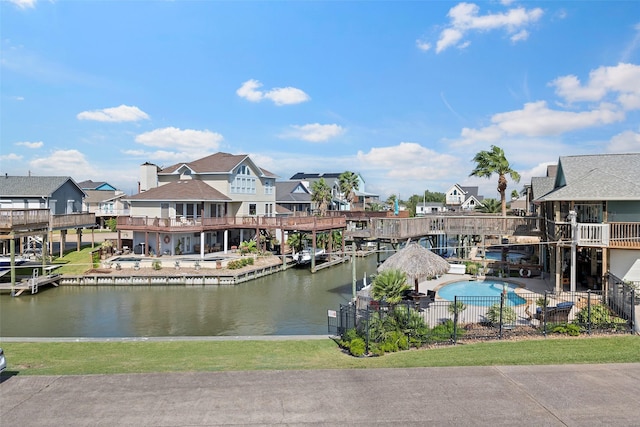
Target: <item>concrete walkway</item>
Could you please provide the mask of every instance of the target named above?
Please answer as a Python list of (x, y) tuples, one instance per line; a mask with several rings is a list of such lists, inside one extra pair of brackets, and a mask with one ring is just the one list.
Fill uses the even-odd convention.
[(465, 367), (395, 369), (226, 372), (68, 376), (5, 376), (0, 386), (0, 424), (4, 426), (77, 426), (98, 425), (121, 426), (308, 425), (345, 425), (494, 426), (503, 425), (542, 426), (634, 426), (640, 425), (640, 364), (608, 364), (600, 365)]

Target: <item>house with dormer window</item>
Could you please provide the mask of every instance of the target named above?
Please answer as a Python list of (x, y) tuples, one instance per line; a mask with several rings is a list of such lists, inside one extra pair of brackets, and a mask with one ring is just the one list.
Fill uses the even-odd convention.
[(118, 218), (118, 229), (133, 231), (133, 252), (163, 254), (200, 253), (216, 250), (225, 250), (251, 238), (255, 238), (256, 230), (255, 224), (248, 218), (271, 217), (276, 215), (276, 196), (275, 185), (276, 175), (260, 167), (247, 155), (236, 155), (220, 152), (191, 162), (179, 163), (163, 168), (148, 162), (141, 165), (140, 193), (126, 198), (130, 206), (130, 217)]
[(478, 187), (463, 187), (458, 184), (454, 184), (445, 194), (445, 206), (448, 211), (458, 212), (463, 211), (472, 211), (478, 206), (482, 204), (484, 197), (478, 195)]
[(275, 186), (276, 192), (277, 214), (282, 215), (312, 214), (315, 204), (311, 199), (311, 193), (301, 180), (289, 180), (287, 181), (276, 181)]

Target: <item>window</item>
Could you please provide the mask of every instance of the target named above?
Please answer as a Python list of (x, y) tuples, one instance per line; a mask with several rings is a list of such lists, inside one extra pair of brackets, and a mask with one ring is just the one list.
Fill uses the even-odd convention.
[(254, 216), (257, 214), (257, 208), (256, 204), (252, 204), (254, 203), (250, 204), (249, 205), (249, 215)]
[(256, 179), (253, 175), (252, 177), (250, 168), (245, 165), (240, 165), (236, 171), (236, 175), (233, 180), (231, 184), (231, 193), (250, 194), (255, 194), (256, 190), (255, 183)]
[(265, 183), (264, 190), (264, 194), (267, 195), (273, 194), (274, 190), (273, 180), (266, 180)]

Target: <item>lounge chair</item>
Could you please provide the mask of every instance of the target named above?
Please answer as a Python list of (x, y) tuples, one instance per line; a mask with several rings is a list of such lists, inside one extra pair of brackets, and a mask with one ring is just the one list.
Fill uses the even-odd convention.
[(546, 322), (561, 323), (567, 323), (569, 315), (573, 307), (574, 303), (572, 302), (562, 302), (552, 307), (547, 307), (543, 312), (543, 308), (539, 307), (536, 309), (536, 313), (535, 318), (542, 322), (546, 320)]

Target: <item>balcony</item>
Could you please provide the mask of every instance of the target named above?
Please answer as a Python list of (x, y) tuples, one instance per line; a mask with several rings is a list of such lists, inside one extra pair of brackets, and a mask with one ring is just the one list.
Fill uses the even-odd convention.
[(50, 209), (0, 209), (0, 229), (3, 232), (7, 232), (26, 231), (40, 229), (47, 229), (49, 225)]
[(95, 211), (96, 218), (97, 217), (102, 217), (106, 216), (110, 217), (123, 216), (129, 216), (131, 210), (127, 209), (99, 209)]
[(56, 230), (76, 228), (91, 228), (95, 226), (95, 213), (85, 213), (76, 213), (55, 215), (51, 215), (50, 224), (51, 230)]
[(95, 226), (95, 215), (92, 213), (78, 213), (55, 215), (51, 215), (49, 209), (0, 209), (0, 229), (3, 233), (18, 232), (26, 233), (45, 230), (59, 230), (63, 229), (91, 227)]
[[(632, 222), (628, 223), (617, 222), (600, 224), (586, 223), (577, 223), (577, 245), (588, 247), (629, 248), (636, 249), (640, 249), (640, 222)], [(570, 244), (573, 238), (571, 228), (571, 224), (567, 222), (547, 222), (548, 229), (547, 236), (548, 240), (566, 244)]]
[(122, 230), (156, 232), (197, 232), (223, 230), (233, 228), (278, 228), (286, 230), (319, 231), (346, 228), (346, 220), (344, 216), (329, 216), (321, 217), (315, 216), (287, 217), (265, 216), (249, 216), (245, 217), (225, 217), (203, 218), (176, 217), (170, 218), (144, 217), (117, 217), (117, 229)]

